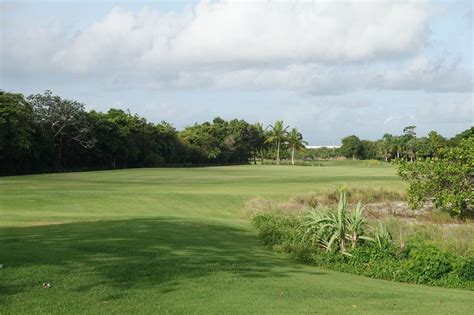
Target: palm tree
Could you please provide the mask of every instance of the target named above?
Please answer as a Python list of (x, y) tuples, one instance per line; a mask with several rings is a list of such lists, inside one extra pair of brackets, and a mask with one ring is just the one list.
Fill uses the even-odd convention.
[(288, 130), (289, 126), (284, 127), (284, 122), (282, 121), (276, 121), (273, 126), (271, 125), (269, 126), (270, 130), (271, 128), (269, 136), (266, 141), (268, 143), (276, 143), (277, 157), (276, 156), (277, 165), (281, 164), (280, 163), (280, 152), (281, 144), (285, 142), (287, 133), (287, 128)]
[(381, 148), (383, 152), (383, 156), (385, 160), (385, 162), (388, 162), (388, 159), (391, 155), (391, 148), (393, 147), (394, 143), (394, 138), (391, 134), (385, 133), (382, 138), (381, 144)]
[(307, 142), (302, 140), (303, 138), (302, 134), (295, 128), (293, 128), (287, 137), (287, 140), (291, 148), (291, 155), (292, 165), (296, 164), (295, 163), (294, 156), (295, 158), (295, 151), (298, 150), (305, 150), (305, 145), (309, 144)]

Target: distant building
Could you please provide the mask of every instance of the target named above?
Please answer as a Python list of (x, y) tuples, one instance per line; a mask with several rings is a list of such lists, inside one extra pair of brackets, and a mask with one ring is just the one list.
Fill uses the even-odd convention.
[(342, 147), (339, 145), (327, 145), (317, 146), (313, 145), (309, 145), (305, 147), (308, 149), (316, 149), (323, 148), (336, 149)]

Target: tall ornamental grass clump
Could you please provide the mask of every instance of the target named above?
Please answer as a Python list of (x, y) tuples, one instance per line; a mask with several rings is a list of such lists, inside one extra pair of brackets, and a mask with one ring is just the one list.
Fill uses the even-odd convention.
[(364, 241), (374, 241), (367, 234), (367, 220), (364, 214), (363, 209), (360, 203), (351, 211), (348, 210), (347, 192), (341, 192), (338, 206), (336, 211), (321, 209), (313, 209), (306, 217), (305, 224), (307, 227), (305, 237), (312, 242), (312, 245), (317, 244), (329, 252), (339, 251), (341, 254), (350, 255), (347, 249), (354, 249), (359, 242)]

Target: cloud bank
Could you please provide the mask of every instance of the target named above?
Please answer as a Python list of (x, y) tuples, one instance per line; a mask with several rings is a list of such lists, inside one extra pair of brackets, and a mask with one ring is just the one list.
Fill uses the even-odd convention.
[(416, 89), (428, 91), (468, 91), (472, 89), (472, 73), (464, 69), (441, 65), (420, 55), (420, 50), (428, 41), (430, 17), (434, 11), (431, 5), (424, 1), (269, 1), (241, 1), (225, 0), (217, 2), (202, 1), (179, 12), (163, 12), (147, 8), (137, 11), (131, 11), (116, 7), (96, 22), (74, 31), (56, 24), (39, 27), (7, 27), (3, 33), (2, 68), (6, 71), (42, 72), (46, 71), (70, 76), (90, 75), (107, 77), (110, 86), (120, 88), (136, 85), (153, 89), (174, 88), (204, 88), (287, 89), (317, 94), (340, 93), (363, 89)]
[(82, 72), (94, 70), (103, 66), (117, 67), (187, 65), (202, 66), (219, 64), (229, 66), (248, 64), (302, 62), (357, 62), (377, 59), (394, 58), (411, 53), (423, 44), (429, 15), (429, 10), (425, 4), (417, 2), (400, 2), (382, 1), (364, 2), (356, 1), (334, 2), (310, 2), (292, 1), (284, 2), (270, 1), (254, 2), (232, 1), (211, 2), (204, 1), (178, 14), (163, 14), (147, 9), (134, 13), (116, 7), (102, 19), (85, 29), (53, 57), (53, 62), (60, 64), (65, 70)]

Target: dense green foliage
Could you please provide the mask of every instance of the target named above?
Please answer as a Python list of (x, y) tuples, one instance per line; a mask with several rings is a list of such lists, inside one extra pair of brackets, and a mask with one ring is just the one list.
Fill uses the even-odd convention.
[(22, 161), (27, 153), (29, 153), (32, 147), (32, 108), (28, 105), (20, 94), (0, 94), (1, 101), (0, 104), (0, 161), (3, 169), (11, 169), (13, 174), (17, 172), (17, 161)]
[(361, 141), (357, 136), (353, 135), (346, 137), (341, 140), (341, 146), (339, 150), (340, 154), (348, 158), (356, 159), (357, 158), (361, 159), (365, 157), (363, 156), (364, 152), (364, 148), (363, 145)]
[(436, 207), (464, 217), (472, 214), (474, 202), (474, 136), (470, 136), (457, 140), (455, 145), (438, 150), (438, 157), (410, 162), (400, 161), (398, 168), (398, 172), (401, 177), (409, 183), (408, 194), (408, 199), (413, 207), (418, 207), (425, 202), (432, 198)]
[(436, 157), (443, 148), (455, 145), (461, 138), (472, 135), (474, 127), (448, 141), (434, 131), (426, 137), (416, 138), (415, 126), (405, 127), (401, 136), (385, 134), (381, 140), (374, 141), (362, 140), (354, 135), (343, 138), (341, 148), (306, 149), (302, 134), (295, 127), (289, 132), (283, 121), (277, 121), (265, 128), (261, 123), (252, 124), (238, 119), (227, 121), (217, 117), (211, 122), (197, 123), (178, 131), (168, 122), (151, 123), (144, 118), (119, 109), (111, 109), (105, 113), (85, 110), (84, 104), (53, 95), (50, 91), (25, 98), (21, 95), (0, 91), (0, 175), (7, 175), (95, 169), (107, 169), (137, 167), (211, 165), (244, 164), (257, 160), (274, 159), (276, 164), (286, 164), (289, 159), (293, 165), (308, 165), (307, 160), (345, 159), (390, 160), (396, 159), (411, 160)]
[(298, 153), (296, 158), (304, 160), (336, 159), (343, 158), (369, 160), (369, 159), (386, 161), (397, 160), (413, 161), (419, 159), (433, 158), (438, 157), (441, 151), (448, 147), (456, 146), (460, 139), (471, 137), (474, 132), (474, 126), (451, 139), (447, 139), (434, 131), (429, 132), (427, 136), (423, 137), (416, 137), (415, 126), (409, 126), (404, 128), (402, 135), (384, 134), (382, 138), (374, 141), (366, 140), (362, 140), (355, 135), (348, 136), (342, 139), (340, 148), (325, 148), (309, 149), (303, 152)]
[(293, 153), (302, 148), (302, 135), (295, 129), (297, 139), (291, 138), (291, 144), (287, 146), (287, 133), (282, 121), (278, 121), (267, 129), (260, 124), (251, 124), (243, 120), (236, 119), (228, 121), (216, 117), (212, 122), (191, 125), (180, 132), (164, 121), (158, 124), (149, 123), (145, 118), (117, 109), (111, 109), (107, 112), (86, 111), (83, 104), (53, 95), (50, 91), (25, 98), (20, 94), (0, 92), (0, 175), (6, 175), (74, 170), (161, 166), (168, 165), (177, 165), (244, 164), (252, 160), (256, 163), (257, 158), (275, 158), (279, 162), (281, 152), (290, 148)]
[[(351, 254), (342, 255), (336, 251), (328, 251), (323, 249), (310, 238), (305, 237), (303, 231), (306, 226), (305, 221), (301, 216), (263, 213), (255, 216), (253, 222), (264, 244), (272, 246), (276, 250), (282, 252), (293, 253), (297, 258), (306, 263), (324, 267), (334, 270), (354, 273), (376, 278), (405, 282), (451, 287), (458, 287), (474, 289), (473, 264), (473, 256), (460, 256), (443, 251), (431, 245), (425, 244), (418, 239), (407, 240), (403, 249), (386, 240), (388, 239), (386, 235), (379, 241), (364, 242), (349, 249), (344, 248), (343, 252)], [(345, 234), (341, 234), (340, 238), (333, 238), (337, 240), (343, 240)], [(313, 230), (312, 234), (317, 234), (318, 230)]]

